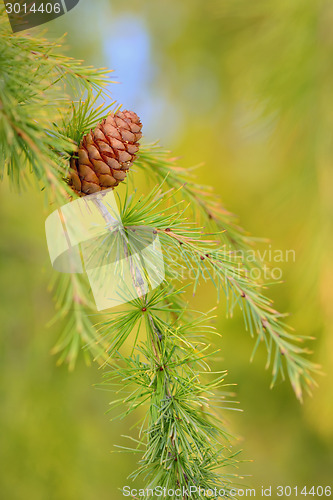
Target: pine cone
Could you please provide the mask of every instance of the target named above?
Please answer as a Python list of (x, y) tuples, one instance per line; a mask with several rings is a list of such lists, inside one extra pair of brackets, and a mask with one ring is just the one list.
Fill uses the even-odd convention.
[(69, 183), (75, 192), (81, 196), (91, 194), (103, 190), (116, 187), (119, 183), (125, 179), (126, 174), (136, 157), (135, 154), (140, 149), (137, 143), (142, 136), (141, 131), (142, 125), (139, 118), (134, 112), (125, 110), (110, 115), (99, 124), (95, 129), (90, 131), (83, 139), (78, 150), (78, 157), (72, 157), (70, 170)]

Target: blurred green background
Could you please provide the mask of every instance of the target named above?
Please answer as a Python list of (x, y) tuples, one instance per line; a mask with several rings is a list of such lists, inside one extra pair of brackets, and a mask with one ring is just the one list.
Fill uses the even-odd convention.
[[(229, 413), (225, 416), (240, 439), (234, 446), (244, 448), (243, 458), (254, 460), (240, 465), (240, 472), (250, 475), (245, 482), (253, 487), (274, 485), (293, 486), (332, 485), (333, 469), (333, 243), (332, 222), (333, 188), (332, 149), (333, 101), (333, 4), (327, 1), (241, 0), (169, 0), (81, 1), (73, 11), (48, 25), (48, 35), (52, 40), (67, 31), (67, 53), (97, 66), (106, 66), (115, 70), (113, 77), (122, 83), (112, 86), (113, 98), (141, 115), (147, 143), (160, 138), (161, 144), (180, 156), (183, 165), (206, 164), (197, 170), (200, 181), (213, 185), (227, 208), (239, 215), (241, 223), (252, 235), (270, 237), (272, 249), (295, 249), (296, 261), (282, 264), (284, 284), (273, 286), (270, 292), (280, 310), (290, 312), (290, 323), (299, 333), (316, 337), (311, 346), (316, 361), (322, 364), (325, 373), (313, 395), (300, 406), (287, 383), (279, 384), (273, 391), (269, 390), (270, 374), (264, 371), (265, 353), (261, 350), (251, 365), (249, 361), (253, 343), (239, 316), (226, 321), (222, 304), (219, 308), (218, 328), (222, 333), (223, 368), (229, 369), (229, 381), (237, 383), (237, 396), (245, 413)], [(136, 456), (109, 453), (122, 434), (128, 434), (132, 419), (111, 424), (106, 411), (113, 394), (92, 387), (102, 379), (97, 366), (86, 367), (81, 360), (72, 374), (64, 366), (58, 367), (50, 352), (59, 333), (56, 326), (46, 327), (54, 313), (52, 298), (47, 289), (51, 273), (44, 234), (44, 221), (50, 210), (45, 210), (42, 197), (32, 189), (22, 194), (13, 193), (5, 182), (0, 185), (0, 275), (1, 279), (0, 316), (1, 333), (0, 498), (11, 500), (31, 499), (84, 500), (123, 498), (118, 489), (129, 482), (125, 478), (133, 470)], [(216, 304), (215, 289), (205, 287), (194, 300), (195, 306), (207, 311)]]

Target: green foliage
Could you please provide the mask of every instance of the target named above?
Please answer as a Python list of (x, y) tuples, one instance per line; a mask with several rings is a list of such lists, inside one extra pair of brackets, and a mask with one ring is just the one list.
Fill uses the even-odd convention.
[[(112, 414), (119, 408), (119, 412), (115, 418), (123, 418), (143, 405), (149, 404), (149, 411), (144, 420), (138, 424), (139, 436), (135, 448), (126, 447), (127, 451), (144, 453), (138, 469), (131, 477), (135, 479), (142, 474), (148, 481), (148, 489), (156, 486), (188, 488), (190, 484), (208, 489), (216, 487), (228, 491), (230, 482), (236, 475), (220, 474), (220, 467), (236, 465), (236, 454), (231, 452), (228, 446), (230, 436), (224, 428), (220, 410), (228, 408), (230, 395), (225, 390), (225, 371), (211, 374), (207, 360), (216, 354), (204, 340), (215, 331), (209, 324), (209, 316), (188, 311), (182, 299), (182, 291), (165, 287), (142, 299), (134, 300), (126, 311), (113, 314), (100, 326), (100, 331), (110, 342), (109, 350), (111, 371), (105, 374), (105, 385), (121, 392), (121, 398), (111, 402)], [(143, 324), (146, 340), (139, 343), (129, 356), (120, 355), (119, 349), (131, 333), (139, 331)]]
[[(218, 297), (222, 292), (226, 298), (227, 313), (231, 318), (235, 308), (239, 307), (243, 313), (246, 329), (250, 331), (252, 337), (257, 336), (253, 356), (261, 341), (265, 344), (268, 354), (266, 367), (273, 365), (273, 386), (280, 375), (284, 378), (284, 366), (298, 399), (302, 400), (303, 389), (309, 392), (315, 383), (312, 374), (319, 371), (319, 367), (306, 359), (302, 354), (309, 354), (308, 350), (300, 345), (304, 342), (305, 337), (293, 335), (283, 320), (284, 315), (273, 309), (271, 300), (262, 295), (266, 285), (254, 281), (248, 274), (242, 260), (230, 250), (219, 243), (221, 233), (209, 234), (209, 240), (199, 226), (188, 221), (181, 207), (184, 203), (172, 204), (162, 212), (158, 210), (165, 198), (173, 199), (173, 190), (165, 195), (158, 186), (147, 197), (136, 200), (130, 196), (122, 208), (121, 218), (125, 226), (143, 225), (154, 228), (158, 232), (163, 247), (166, 264), (166, 272), (167, 280), (177, 279), (181, 281), (188, 276), (192, 277), (195, 291), (200, 281), (211, 281), (217, 289)], [(237, 249), (235, 237), (222, 234), (225, 238), (229, 238)], [(206, 197), (206, 190), (201, 188), (203, 204)], [(237, 236), (244, 246), (244, 237), (242, 233)], [(157, 162), (155, 162), (155, 173), (158, 169)], [(225, 224), (223, 218), (219, 224)], [(185, 186), (189, 193), (191, 188)], [(179, 193), (183, 193), (182, 188)]]
[(58, 276), (54, 275), (54, 281), (51, 286), (54, 291), (54, 297), (57, 309), (57, 313), (49, 324), (60, 322), (64, 324), (61, 336), (51, 352), (54, 354), (59, 354), (58, 365), (64, 362), (68, 363), (69, 369), (73, 370), (77, 360), (78, 354), (82, 351), (87, 362), (90, 362), (91, 355), (99, 362), (105, 358), (103, 347), (103, 343), (100, 344), (97, 333), (91, 320), (90, 316), (95, 310), (94, 304), (88, 293), (89, 286), (84, 276), (80, 274), (59, 274)]
[[(107, 75), (110, 71), (84, 66), (81, 62), (60, 54), (60, 43), (52, 43), (41, 37), (36, 38), (25, 34), (12, 34), (3, 7), (0, 12), (0, 178), (7, 174), (13, 186), (20, 190), (26, 182), (35, 179), (38, 188), (44, 190), (48, 201), (55, 202), (60, 205), (66, 202), (74, 194), (64, 181), (68, 168), (68, 159), (75, 150), (80, 138), (76, 133), (84, 134), (94, 121), (99, 121), (98, 107), (94, 112), (91, 108), (99, 96), (105, 93), (104, 88), (109, 81)], [(55, 296), (59, 310), (58, 315), (67, 322), (61, 338), (54, 349), (54, 353), (62, 352), (60, 361), (67, 361), (70, 367), (74, 367), (76, 358), (82, 347), (88, 344), (93, 355), (101, 354), (101, 349), (96, 347), (95, 331), (87, 314), (91, 310), (91, 298), (87, 294), (87, 285), (82, 283), (75, 274), (58, 279)], [(84, 92), (87, 96), (85, 102), (73, 103), (73, 94), (82, 97)], [(97, 91), (96, 97), (91, 96), (93, 89)], [(89, 351), (85, 351), (86, 359)]]
[(37, 38), (24, 34), (11, 34), (9, 23), (3, 7), (0, 7), (0, 64), (1, 68), (0, 87), (0, 176), (7, 174), (14, 186), (19, 188), (27, 179), (28, 172), (32, 172), (41, 189), (46, 187), (48, 195), (60, 200), (69, 190), (62, 180), (68, 168), (68, 153), (76, 149), (70, 136), (60, 135), (54, 127), (54, 123), (62, 119), (72, 101), (67, 89), (80, 95), (85, 91), (100, 90), (107, 82), (106, 71), (84, 66), (80, 62), (59, 53), (60, 44), (49, 42), (41, 37)]
[[(112, 402), (112, 408), (121, 408), (118, 417), (123, 417), (142, 407), (147, 409), (146, 416), (140, 423), (135, 447), (127, 450), (142, 453), (138, 470), (131, 475), (133, 479), (143, 475), (149, 488), (155, 485), (170, 487), (196, 485), (206, 488), (223, 487), (228, 491), (228, 484), (236, 478), (223, 468), (237, 465), (236, 455), (228, 449), (230, 437), (224, 426), (221, 414), (230, 403), (224, 380), (227, 372), (211, 373), (207, 362), (217, 354), (207, 341), (213, 332), (207, 315), (191, 312), (183, 297), (184, 286), (191, 280), (195, 292), (201, 281), (211, 281), (216, 288), (218, 298), (224, 297), (228, 316), (238, 307), (243, 312), (245, 325), (255, 339), (255, 350), (262, 341), (268, 352), (267, 366), (272, 366), (274, 384), (286, 371), (297, 397), (301, 400), (304, 389), (309, 392), (314, 383), (313, 374), (318, 368), (303, 356), (308, 351), (299, 344), (305, 339), (292, 334), (270, 301), (263, 294), (264, 284), (249, 278), (246, 264), (235, 256), (235, 251), (250, 248), (254, 241), (235, 222), (234, 216), (224, 209), (211, 190), (196, 183), (191, 172), (181, 167), (156, 146), (142, 148), (136, 165), (156, 179), (157, 185), (143, 199), (127, 192), (123, 199), (118, 196), (123, 226), (143, 226), (152, 228), (160, 237), (165, 258), (166, 280), (158, 290), (133, 301), (120, 311), (109, 313), (94, 324), (93, 306), (88, 285), (83, 277), (75, 275), (61, 276), (54, 286), (56, 299), (59, 310), (56, 318), (66, 322), (62, 335), (54, 350), (72, 369), (81, 350), (109, 368), (104, 379), (105, 386), (116, 390), (121, 396)], [(14, 185), (19, 187), (29, 169), (49, 198), (60, 204), (73, 195), (64, 181), (70, 156), (75, 150), (83, 135), (114, 108), (114, 104), (97, 106), (97, 99), (103, 95), (106, 82), (105, 71), (83, 66), (80, 62), (58, 54), (58, 45), (24, 35), (11, 35), (2, 14), (0, 40), (0, 147), (4, 168)], [(67, 86), (73, 96), (66, 95)]]
[(61, 136), (71, 139), (76, 144), (80, 144), (83, 137), (103, 119), (107, 117), (109, 113), (118, 111), (114, 102), (107, 106), (103, 103), (98, 105), (99, 98), (104, 96), (105, 91), (100, 88), (95, 95), (90, 92), (85, 100), (80, 100), (76, 102), (71, 102), (71, 106), (67, 113), (62, 116), (61, 127), (57, 130)]
[(156, 145), (141, 148), (139, 157), (137, 164), (147, 175), (148, 181), (153, 175), (158, 183), (165, 182), (170, 188), (180, 189), (181, 198), (188, 201), (192, 214), (197, 222), (202, 224), (209, 229), (220, 231), (220, 238), (222, 242), (230, 246), (231, 249), (245, 249), (254, 243), (255, 239), (251, 237), (237, 224), (235, 215), (226, 210), (211, 186), (204, 186), (197, 183), (192, 169), (186, 169), (180, 166), (174, 158), (170, 157), (168, 152), (163, 150)]

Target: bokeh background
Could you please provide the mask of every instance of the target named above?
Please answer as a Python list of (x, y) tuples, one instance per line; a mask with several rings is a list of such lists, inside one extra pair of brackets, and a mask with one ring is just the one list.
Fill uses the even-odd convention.
[[(295, 249), (296, 261), (282, 263), (284, 284), (272, 286), (271, 293), (279, 309), (290, 313), (290, 323), (299, 333), (317, 337), (311, 344), (315, 360), (322, 364), (325, 375), (319, 379), (319, 388), (300, 406), (286, 382), (269, 391), (270, 374), (264, 371), (265, 353), (260, 351), (251, 365), (249, 361), (253, 343), (239, 315), (226, 321), (223, 306), (219, 306), (218, 326), (222, 334), (223, 367), (229, 370), (229, 381), (237, 383), (237, 397), (244, 412), (226, 414), (230, 426), (240, 439), (234, 446), (244, 449), (243, 458), (254, 461), (240, 464), (240, 473), (249, 474), (245, 484), (258, 488), (262, 485), (306, 486), (331, 484), (333, 475), (333, 235), (332, 231), (333, 179), (332, 159), (333, 85), (333, 5), (330, 1), (238, 0), (126, 0), (82, 0), (72, 12), (48, 25), (48, 37), (54, 39), (68, 31), (66, 43), (68, 53), (89, 63), (114, 69), (113, 78), (121, 82), (111, 88), (114, 99), (137, 112), (143, 120), (146, 143), (158, 139), (188, 166), (205, 163), (198, 171), (200, 181), (213, 185), (227, 208), (238, 214), (242, 225), (253, 235), (269, 237), (273, 249)], [(101, 381), (101, 373), (95, 365), (87, 367), (81, 359), (72, 374), (63, 366), (58, 367), (50, 352), (59, 334), (57, 325), (47, 326), (54, 313), (51, 295), (47, 291), (51, 272), (44, 234), (44, 221), (49, 212), (44, 206), (42, 197), (32, 189), (18, 196), (3, 182), (0, 186), (0, 306), (1, 344), (0, 477), (0, 497), (10, 500), (86, 500), (123, 498), (118, 488), (128, 483), (127, 476), (134, 468), (136, 456), (110, 453), (121, 434), (128, 434), (133, 420), (110, 423), (106, 411), (113, 394), (92, 387)], [(206, 288), (195, 297), (195, 305), (205, 311), (216, 304), (214, 288)]]

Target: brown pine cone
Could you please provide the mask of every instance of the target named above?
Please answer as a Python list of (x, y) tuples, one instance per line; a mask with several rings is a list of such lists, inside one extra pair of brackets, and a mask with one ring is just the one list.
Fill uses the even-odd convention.
[(81, 196), (91, 194), (103, 190), (116, 187), (119, 183), (125, 179), (126, 174), (136, 157), (135, 155), (139, 149), (138, 142), (142, 135), (141, 133), (142, 125), (139, 118), (134, 112), (125, 110), (110, 115), (100, 123), (84, 137), (79, 147), (77, 157), (72, 157), (70, 170), (69, 183), (75, 192)]

